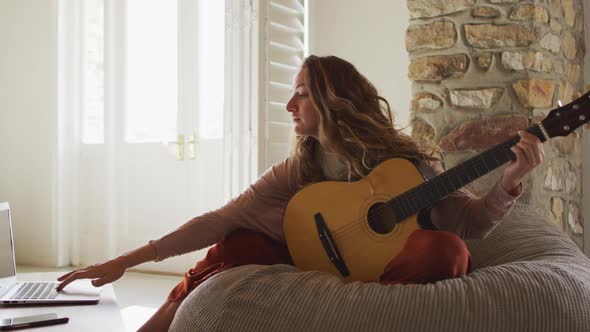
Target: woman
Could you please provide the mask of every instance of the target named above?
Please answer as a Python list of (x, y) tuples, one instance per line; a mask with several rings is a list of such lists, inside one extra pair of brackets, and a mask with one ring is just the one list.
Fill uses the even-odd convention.
[[(121, 277), (127, 268), (149, 261), (157, 261), (203, 248), (217, 243), (208, 253), (206, 258), (185, 274), (185, 278), (171, 293), (168, 299), (141, 330), (146, 331), (167, 330), (179, 305), (189, 292), (210, 276), (232, 267), (247, 264), (266, 264), (291, 263), (282, 228), (282, 214), (290, 198), (302, 187), (323, 180), (355, 181), (364, 177), (382, 161), (393, 157), (427, 161), (439, 174), (442, 170), (433, 157), (410, 138), (394, 129), (390, 107), (386, 100), (380, 97), (372, 84), (349, 63), (339, 58), (310, 56), (305, 61), (294, 79), (293, 94), (286, 107), (291, 116), (296, 136), (290, 157), (274, 165), (243, 193), (221, 208), (195, 218), (159, 239), (110, 261), (74, 271), (60, 277), (59, 291), (74, 279), (93, 278), (93, 285), (100, 286), (114, 281)], [(470, 271), (470, 257), (462, 238), (483, 238), (507, 215), (522, 191), (521, 179), (541, 162), (544, 156), (542, 145), (538, 138), (525, 132), (518, 132), (522, 140), (511, 149), (517, 157), (505, 168), (502, 178), (485, 197), (477, 198), (463, 188), (440, 201), (431, 208), (429, 218), (438, 231), (418, 230), (411, 235), (403, 250), (389, 263), (379, 281), (384, 284), (401, 283), (425, 283), (459, 276)], [(448, 250), (431, 250), (443, 247)]]

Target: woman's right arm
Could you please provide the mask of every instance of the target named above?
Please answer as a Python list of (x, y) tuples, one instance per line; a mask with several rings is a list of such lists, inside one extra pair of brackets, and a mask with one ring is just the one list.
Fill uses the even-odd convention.
[(157, 254), (154, 247), (149, 243), (130, 252), (124, 254), (115, 259), (123, 266), (127, 269), (143, 263), (148, 262), (155, 261), (157, 257)]
[(56, 279), (61, 282), (57, 287), (57, 291), (60, 291), (70, 283), (78, 279), (85, 279), (89, 278), (94, 279), (92, 283), (95, 287), (99, 287), (105, 284), (113, 282), (119, 279), (127, 269), (143, 263), (156, 260), (157, 254), (154, 247), (150, 243), (143, 246), (104, 263), (92, 265), (88, 267), (72, 271)]
[(189, 221), (172, 231), (157, 239), (148, 242), (154, 246), (157, 256), (156, 262), (175, 256), (201, 249), (214, 244), (222, 240), (230, 233), (239, 228), (243, 228), (261, 232), (275, 240), (282, 240), (282, 213), (295, 188), (291, 182), (289, 175), (291, 168), (289, 158), (275, 164), (270, 168), (254, 183), (238, 196), (217, 210), (208, 212)]
[[(281, 203), (287, 202), (292, 188), (288, 182), (288, 159), (274, 165), (261, 176), (257, 181), (241, 194), (221, 208), (192, 219), (179, 227), (156, 240), (151, 240), (145, 245), (109, 261), (73, 271), (57, 278), (61, 282), (56, 289), (61, 290), (68, 284), (77, 279), (93, 278), (92, 284), (97, 287), (118, 280), (128, 268), (150, 261), (160, 261), (170, 257), (201, 249), (222, 240), (228, 233), (238, 228), (244, 228), (257, 229), (272, 237), (275, 233), (283, 231), (280, 220), (282, 216)], [(271, 222), (278, 218), (276, 225)]]

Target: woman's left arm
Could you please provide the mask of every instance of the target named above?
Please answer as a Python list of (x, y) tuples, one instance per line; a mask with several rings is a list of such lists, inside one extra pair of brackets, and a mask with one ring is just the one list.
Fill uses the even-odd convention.
[[(544, 153), (542, 144), (537, 137), (521, 130), (518, 135), (522, 138), (511, 150), (515, 153), (516, 159), (509, 163), (505, 169), (501, 179), (484, 197), (479, 198), (463, 188), (451, 194), (446, 198), (436, 203), (433, 207), (430, 214), (432, 223), (440, 229), (453, 232), (464, 238), (484, 238), (509, 213), (522, 192), (522, 179), (543, 161)], [(442, 172), (442, 168), (433, 165), (436, 172)]]

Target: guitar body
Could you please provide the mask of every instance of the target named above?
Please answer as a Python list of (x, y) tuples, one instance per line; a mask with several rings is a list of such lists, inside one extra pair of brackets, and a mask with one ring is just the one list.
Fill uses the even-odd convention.
[[(315, 270), (329, 272), (341, 277), (346, 281), (361, 281), (378, 280), (388, 262), (401, 251), (409, 235), (419, 228), (416, 215), (409, 217), (397, 224), (390, 232), (382, 234), (375, 231), (371, 226), (368, 220), (369, 209), (376, 204), (388, 201), (402, 193), (424, 182), (423, 176), (412, 163), (404, 159), (391, 159), (382, 163), (363, 179), (353, 183), (345, 182), (327, 181), (310, 185), (296, 193), (289, 203), (284, 214), (284, 231), (289, 250), (296, 267), (303, 270)], [(314, 216), (320, 213), (332, 236), (340, 255), (348, 268), (350, 275), (345, 278), (330, 260), (318, 235), (318, 231)], [(382, 218), (396, 218), (391, 212), (383, 214)]]

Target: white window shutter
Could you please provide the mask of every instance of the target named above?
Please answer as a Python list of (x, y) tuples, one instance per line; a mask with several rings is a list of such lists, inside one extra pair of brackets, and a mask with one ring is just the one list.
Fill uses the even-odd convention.
[(305, 36), (305, 0), (260, 0), (259, 15), (259, 85), (258, 148), (259, 156), (258, 165), (259, 173), (263, 172), (274, 163), (285, 158), (288, 154), (292, 138), (292, 125), (289, 115), (285, 109), (287, 103), (291, 95), (292, 81), (300, 66), (306, 53)]

